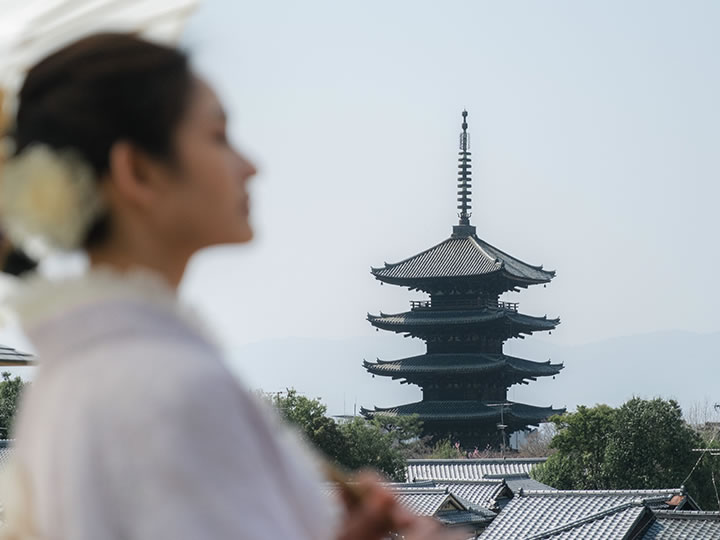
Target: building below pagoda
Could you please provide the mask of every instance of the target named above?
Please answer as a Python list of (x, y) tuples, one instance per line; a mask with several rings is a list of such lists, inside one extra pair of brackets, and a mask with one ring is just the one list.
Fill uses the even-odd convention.
[(416, 415), (422, 420), (425, 433), (437, 440), (449, 439), (467, 448), (503, 447), (508, 434), (545, 422), (548, 417), (564, 410), (507, 401), (507, 389), (514, 384), (526, 384), (540, 377), (555, 376), (563, 368), (562, 364), (534, 361), (505, 355), (502, 348), (507, 340), (554, 329), (560, 320), (521, 314), (517, 303), (504, 302), (500, 296), (509, 291), (517, 292), (532, 285), (548, 284), (556, 273), (531, 265), (513, 257), (479, 238), (471, 222), (471, 154), (468, 149), (467, 112), (463, 111), (462, 131), (460, 135), (458, 194), (459, 223), (453, 227), (452, 235), (441, 243), (399, 262), (370, 270), (374, 277), (384, 283), (402, 286), (429, 294), (429, 299), (411, 301), (409, 311), (393, 314), (368, 315), (368, 320), (374, 327), (421, 339), (426, 342), (426, 354), (389, 361), (364, 362), (364, 367), (374, 375), (391, 377), (421, 387), (423, 395), (422, 401), (388, 408), (361, 409), (366, 418)]

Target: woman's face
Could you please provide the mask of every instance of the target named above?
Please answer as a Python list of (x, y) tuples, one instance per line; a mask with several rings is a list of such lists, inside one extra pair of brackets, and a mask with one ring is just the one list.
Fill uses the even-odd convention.
[(175, 145), (177, 154), (172, 188), (167, 191), (161, 210), (165, 215), (166, 234), (173, 240), (194, 251), (211, 245), (248, 242), (254, 234), (249, 221), (249, 199), (247, 189), (248, 180), (256, 173), (255, 166), (233, 148), (227, 137), (225, 113), (217, 97), (211, 88), (201, 80), (196, 80), (187, 111), (176, 132)]

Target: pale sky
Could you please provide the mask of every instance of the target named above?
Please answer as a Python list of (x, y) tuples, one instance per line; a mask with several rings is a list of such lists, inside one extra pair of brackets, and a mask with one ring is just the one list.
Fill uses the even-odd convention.
[(578, 344), (621, 335), (667, 330), (717, 331), (718, 288), (714, 281), (720, 262), (717, 245), (720, 162), (718, 158), (720, 74), (717, 57), (720, 46), (720, 4), (711, 1), (509, 2), (297, 2), (269, 1), (252, 3), (210, 0), (193, 19), (184, 40), (200, 70), (218, 87), (231, 113), (232, 130), (240, 146), (260, 164), (252, 195), (257, 240), (250, 247), (221, 249), (198, 258), (187, 277), (183, 293), (211, 318), (225, 338), (237, 344), (287, 336), (345, 337), (369, 334), (366, 312), (405, 310), (417, 293), (378, 284), (368, 268), (403, 259), (448, 237), (454, 224), (457, 145), (461, 109), (468, 108), (474, 166), (474, 222), (481, 237), (527, 262), (558, 270), (553, 284), (516, 295), (524, 312), (562, 317), (562, 324), (551, 339), (563, 344)]
[(251, 246), (221, 248), (202, 254), (192, 263), (182, 289), (183, 296), (205, 314), (229, 349), (251, 342), (288, 337), (346, 337), (372, 335), (365, 313), (402, 311), (422, 295), (376, 282), (368, 269), (402, 259), (446, 239), (456, 219), (457, 142), (462, 108), (468, 108), (474, 169), (473, 221), (479, 236), (527, 262), (558, 270), (553, 284), (510, 296), (526, 314), (560, 316), (563, 324), (546, 339), (561, 345), (589, 343), (617, 336), (668, 330), (720, 331), (716, 313), (720, 293), (715, 281), (720, 262), (716, 239), (719, 226), (720, 71), (718, 67), (720, 3), (710, 1), (500, 2), (478, 1), (262, 1), (208, 0), (192, 20), (183, 39), (198, 69), (217, 87), (230, 113), (234, 138), (261, 169), (251, 191), (256, 239)]

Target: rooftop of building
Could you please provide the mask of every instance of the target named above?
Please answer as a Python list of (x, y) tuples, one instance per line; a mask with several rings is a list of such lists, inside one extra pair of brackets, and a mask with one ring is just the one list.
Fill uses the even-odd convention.
[(471, 175), (472, 162), (467, 129), (467, 111), (463, 111), (462, 131), (460, 135), (460, 148), (458, 187), (458, 213), (459, 221), (450, 237), (422, 252), (395, 263), (385, 263), (383, 267), (371, 268), (371, 273), (380, 281), (430, 291), (437, 288), (437, 284), (443, 280), (453, 281), (456, 285), (461, 281), (468, 283), (492, 282), (492, 288), (496, 290), (510, 290), (535, 284), (547, 283), (555, 276), (555, 272), (544, 270), (542, 266), (534, 266), (512, 256), (481, 239), (477, 236), (475, 227), (470, 224), (472, 204)]
[(0, 345), (0, 366), (5, 367), (18, 367), (31, 365), (34, 361), (35, 357), (31, 354), (22, 352), (10, 347)]
[(421, 282), (461, 278), (468, 279), (495, 276), (507, 280), (509, 284), (507, 290), (516, 287), (526, 287), (530, 285), (550, 282), (555, 275), (555, 271), (544, 270), (542, 266), (534, 266), (517, 259), (479, 238), (475, 233), (464, 236), (452, 236), (424, 251), (396, 263), (386, 263), (383, 267), (371, 268), (371, 273), (379, 280), (387, 283), (416, 287), (422, 289)]
[(643, 540), (674, 540), (681, 539), (706, 540), (715, 540), (720, 539), (720, 512), (654, 510), (655, 520), (643, 537)]
[(407, 464), (406, 473), (408, 480), (425, 480), (474, 481), (488, 479), (496, 480), (502, 478), (521, 475), (529, 477), (530, 471), (537, 465), (545, 462), (547, 458), (486, 458), (482, 459), (410, 459)]
[(558, 490), (520, 491), (506, 505), (482, 536), (483, 540), (535, 539), (548, 538), (568, 540), (572, 539), (631, 538), (642, 532), (653, 521), (653, 509), (681, 509), (692, 504), (683, 488), (675, 489), (633, 490)]

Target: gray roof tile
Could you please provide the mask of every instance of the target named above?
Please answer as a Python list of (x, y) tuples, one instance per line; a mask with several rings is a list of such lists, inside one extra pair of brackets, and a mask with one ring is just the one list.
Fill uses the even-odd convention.
[(495, 273), (504, 274), (508, 279), (520, 281), (521, 286), (536, 283), (548, 283), (556, 273), (523, 262), (496, 248), (474, 235), (460, 237), (452, 237), (420, 253), (397, 263), (391, 264), (386, 263), (385, 267), (370, 269), (379, 280), (400, 284), (416, 280), (423, 280), (452, 277), (477, 277)]
[(546, 458), (492, 458), (488, 459), (409, 459), (406, 470), (408, 480), (425, 479), (432, 479), (436, 481), (445, 480), (481, 480), (491, 476), (495, 478), (520, 474), (528, 475), (535, 465), (546, 462)]
[(466, 508), (450, 494), (447, 489), (441, 488), (404, 488), (400, 489), (391, 489), (400, 503), (413, 513), (422, 516), (433, 516), (441, 510), (463, 510)]
[(484, 540), (501, 540), (538, 538), (591, 539), (623, 538), (642, 519), (649, 519), (649, 505), (662, 503), (683, 492), (677, 488), (668, 490), (629, 490), (565, 491), (561, 490), (525, 491), (519, 493), (507, 504), (481, 537)]
[(34, 356), (28, 353), (24, 353), (10, 347), (4, 346), (0, 346), (0, 366), (6, 367), (25, 366), (32, 364), (34, 361)]
[(655, 510), (655, 520), (643, 537), (643, 540), (715, 540), (720, 539), (720, 512), (678, 511), (661, 511)]
[(495, 508), (498, 499), (512, 497), (512, 492), (504, 481), (493, 479), (494, 480), (456, 481), (436, 481), (435, 486), (446, 489), (468, 506), (472, 508), (483, 508), (488, 509)]

